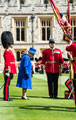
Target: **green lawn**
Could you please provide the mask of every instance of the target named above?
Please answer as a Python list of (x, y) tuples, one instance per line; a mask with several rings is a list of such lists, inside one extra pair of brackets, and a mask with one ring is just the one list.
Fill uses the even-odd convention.
[[(74, 100), (69, 99), (64, 99), (64, 91), (67, 89), (64, 84), (66, 80), (68, 77), (68, 75), (63, 75), (63, 76), (59, 78), (59, 99), (49, 99), (48, 96), (48, 92), (47, 83), (45, 75), (35, 74), (32, 80), (33, 82), (33, 88), (32, 90), (28, 90), (27, 95), (29, 99), (30, 100), (22, 100), (21, 97), (22, 93), (22, 89), (16, 87), (17, 75), (14, 78), (11, 82), (10, 89), (10, 98), (14, 99), (12, 100), (14, 101), (3, 101), (3, 89), (0, 90), (0, 120), (76, 120), (76, 112), (73, 111), (75, 111)], [(3, 76), (4, 75), (0, 74), (0, 87), (3, 82)]]

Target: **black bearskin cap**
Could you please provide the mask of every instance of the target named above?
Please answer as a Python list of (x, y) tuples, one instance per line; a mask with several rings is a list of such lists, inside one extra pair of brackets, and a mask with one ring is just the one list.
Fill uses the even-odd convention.
[(13, 37), (12, 33), (9, 31), (4, 31), (1, 36), (1, 41), (4, 48), (7, 48), (8, 45), (10, 45), (14, 44)]

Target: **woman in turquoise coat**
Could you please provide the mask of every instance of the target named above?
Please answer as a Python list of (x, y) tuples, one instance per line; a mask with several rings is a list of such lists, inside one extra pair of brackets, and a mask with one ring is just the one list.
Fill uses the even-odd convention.
[(36, 52), (36, 49), (32, 48), (30, 48), (28, 52), (28, 54), (25, 54), (22, 56), (20, 66), (18, 76), (17, 85), (15, 86), (22, 88), (22, 99), (23, 99), (27, 100), (26, 93), (27, 89), (32, 89), (32, 81), (31, 76), (32, 78), (31, 71), (31, 67), (32, 67), (30, 58), (32, 58)]

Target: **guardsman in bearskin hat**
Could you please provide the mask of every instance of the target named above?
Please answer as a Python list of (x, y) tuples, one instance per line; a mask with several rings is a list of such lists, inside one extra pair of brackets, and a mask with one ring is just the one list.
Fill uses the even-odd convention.
[(12, 49), (12, 44), (14, 44), (13, 39), (12, 33), (8, 31), (4, 31), (1, 36), (1, 41), (4, 48), (5, 49), (4, 54), (4, 77), (5, 81), (4, 86), (4, 98), (2, 98), (6, 101), (11, 101), (11, 99), (9, 99), (9, 88), (10, 82), (13, 77), (13, 73), (14, 75), (16, 73), (15, 58), (13, 53), (12, 52), (11, 47)]
[(72, 61), (71, 61), (73, 66), (74, 76), (74, 78), (72, 78), (73, 82), (74, 91), (75, 97), (75, 108), (76, 106), (76, 39), (75, 37), (73, 43), (72, 41), (70, 45), (66, 47), (66, 51), (73, 53), (72, 54)]
[(54, 39), (50, 39), (49, 42), (49, 44), (50, 48), (43, 51), (42, 60), (42, 65), (43, 63), (45, 65), (45, 69), (47, 76), (48, 87), (49, 93), (50, 98), (57, 98), (58, 94), (58, 79), (60, 70), (60, 66), (63, 62), (63, 59), (62, 54), (60, 49), (54, 48), (55, 43)]

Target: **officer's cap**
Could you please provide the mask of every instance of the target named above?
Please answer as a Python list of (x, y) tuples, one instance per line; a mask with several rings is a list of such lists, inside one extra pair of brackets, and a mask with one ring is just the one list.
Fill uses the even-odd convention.
[(49, 44), (52, 43), (54, 44), (55, 43), (54, 39), (49, 39)]

